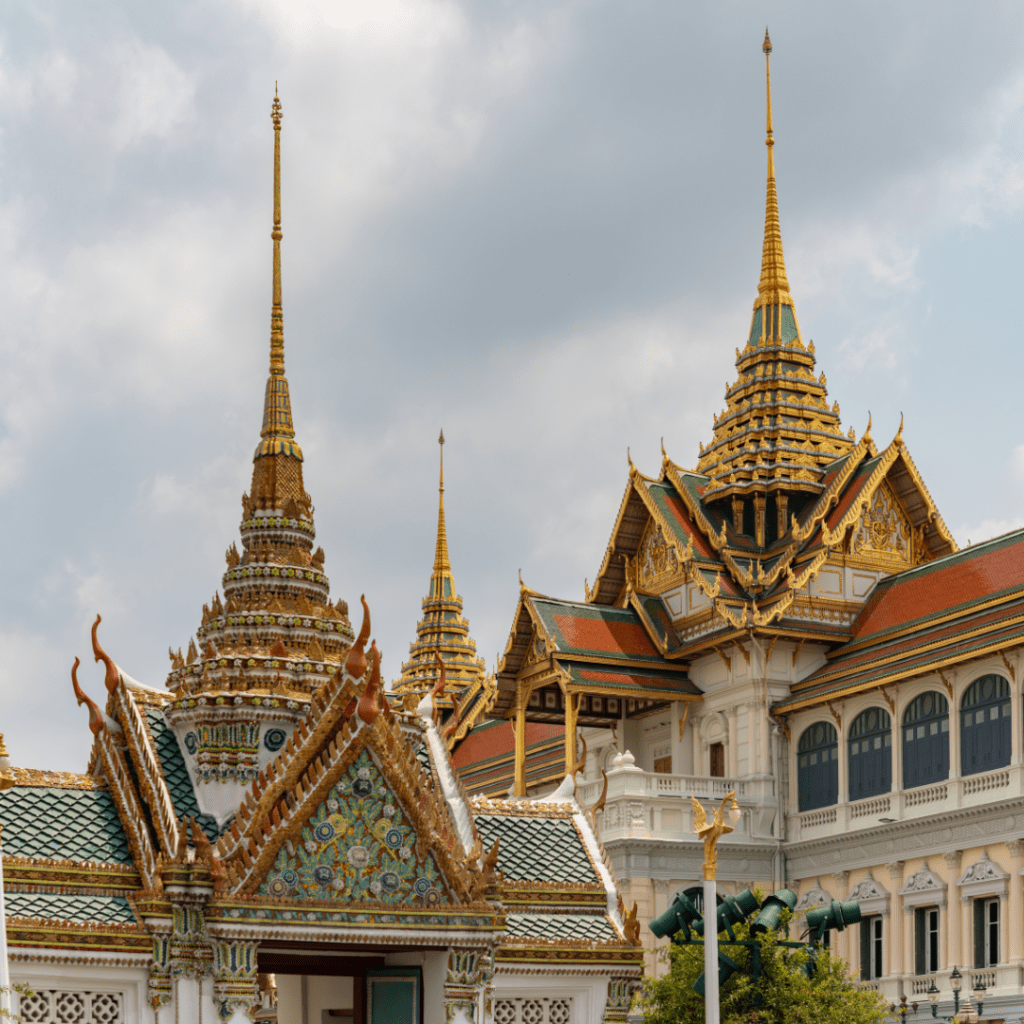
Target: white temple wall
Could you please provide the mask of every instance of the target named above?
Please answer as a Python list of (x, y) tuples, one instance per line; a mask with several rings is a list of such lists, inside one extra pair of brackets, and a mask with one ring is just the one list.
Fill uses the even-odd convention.
[[(106, 1013), (111, 997), (119, 1002), (121, 1015), (116, 1024), (154, 1024), (154, 1014), (148, 1003), (148, 968), (108, 967), (92, 964), (60, 964), (19, 961), (20, 951), (12, 956), (10, 971), (12, 983), (25, 983), (36, 995), (31, 1007), (19, 997), (15, 998), (14, 1013), (26, 1015), (34, 1022), (49, 1024), (81, 1024), (90, 1019), (88, 1001), (101, 998)], [(71, 996), (62, 1000), (63, 1011), (58, 1009), (57, 1003), (65, 993)], [(81, 1015), (76, 1015), (77, 1006), (81, 1006)], [(49, 1013), (45, 1013), (44, 1004), (49, 1006)], [(213, 1024), (215, 1017), (206, 1017)]]
[[(571, 1024), (602, 1024), (608, 993), (608, 975), (595, 976), (553, 972), (540, 968), (527, 974), (495, 972), (493, 983), (493, 1003), (495, 1010), (495, 1018), (500, 1020), (498, 1013), (500, 1003), (518, 1000), (528, 1000), (545, 1002), (571, 1000)], [(424, 1020), (432, 1019), (427, 1015)]]
[(406, 952), (386, 954), (385, 959), (385, 966), (417, 966), (422, 968), (423, 982), (423, 991), (424, 1021), (434, 1021), (443, 1022), (446, 1015), (444, 993), (444, 986), (447, 975), (448, 959), (448, 951), (425, 951), (421, 952)]

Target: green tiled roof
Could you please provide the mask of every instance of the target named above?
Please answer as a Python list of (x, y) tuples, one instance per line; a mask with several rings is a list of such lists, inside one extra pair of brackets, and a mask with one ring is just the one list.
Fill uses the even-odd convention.
[(219, 837), (221, 830), (212, 816), (200, 813), (191, 781), (176, 738), (161, 710), (149, 707), (145, 709), (146, 718), (174, 807), (175, 815), (179, 820), (184, 816), (194, 817), (209, 839), (214, 842)]
[(563, 818), (532, 817), (505, 815), (477, 814), (475, 821), (484, 848), (489, 849), (495, 840), (499, 840), (498, 867), (507, 881), (543, 881), (592, 883), (600, 881), (591, 863), (578, 832), (571, 821)]
[(7, 916), (32, 917), (66, 920), (73, 922), (123, 923), (135, 923), (135, 918), (127, 900), (123, 897), (73, 894), (39, 893), (18, 893), (5, 894)]
[(524, 913), (508, 913), (506, 919), (507, 934), (515, 938), (529, 938), (583, 940), (600, 942), (621, 941), (608, 918), (602, 914)]
[(0, 824), (3, 828), (4, 852), (10, 856), (37, 857), (122, 864), (131, 864), (128, 845), (110, 793), (105, 790), (88, 790), (18, 786), (0, 794)]

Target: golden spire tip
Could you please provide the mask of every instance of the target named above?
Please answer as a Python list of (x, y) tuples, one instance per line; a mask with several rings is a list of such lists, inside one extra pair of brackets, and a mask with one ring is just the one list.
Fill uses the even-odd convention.
[(763, 44), (762, 49), (766, 55), (772, 53), (772, 46), (769, 34), (767, 25)]

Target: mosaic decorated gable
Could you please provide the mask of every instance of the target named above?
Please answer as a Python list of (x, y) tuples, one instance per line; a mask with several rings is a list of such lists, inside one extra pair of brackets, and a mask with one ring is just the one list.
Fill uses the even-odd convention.
[(281, 898), (381, 902), (389, 905), (412, 904), (431, 906), (452, 902), (435, 861), (371, 755), (364, 748), (301, 831), (290, 855), (287, 845), (281, 849), (268, 876), (260, 888), (260, 894)]

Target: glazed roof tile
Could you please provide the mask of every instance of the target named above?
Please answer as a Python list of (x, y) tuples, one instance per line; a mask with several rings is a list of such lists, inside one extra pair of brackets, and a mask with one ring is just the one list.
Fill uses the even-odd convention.
[(554, 640), (559, 654), (571, 656), (598, 657), (611, 660), (660, 662), (662, 658), (633, 609), (621, 609), (608, 606), (562, 601), (532, 596), (531, 601), (547, 632)]
[(717, 562), (718, 557), (713, 548), (693, 521), (685, 505), (669, 483), (653, 483), (648, 485), (648, 490), (652, 499), (676, 534), (681, 543), (685, 546), (692, 540), (695, 555)]
[(653, 631), (656, 637), (668, 652), (674, 652), (681, 647), (668, 608), (663, 598), (656, 595), (637, 595), (640, 609), (647, 620), (648, 628)]
[[(175, 816), (180, 820), (183, 816), (194, 817), (209, 839), (215, 842), (221, 831), (213, 817), (200, 812), (192, 784), (177, 740), (162, 711), (148, 706), (144, 711), (146, 719), (174, 808)], [(225, 823), (226, 828), (230, 821)]]
[(506, 917), (508, 937), (519, 939), (539, 938), (550, 940), (582, 940), (596, 942), (612, 942), (621, 941), (607, 916), (603, 914), (533, 913), (508, 913)]
[(835, 528), (857, 498), (881, 460), (881, 455), (865, 460), (857, 469), (845, 487), (835, 507), (827, 518), (827, 524), (830, 530)]
[(692, 682), (685, 671), (652, 673), (639, 669), (632, 671), (621, 671), (587, 663), (559, 662), (568, 670), (573, 684), (582, 687), (597, 687), (621, 690), (625, 696), (631, 691), (645, 691), (649, 694), (653, 693), (664, 694), (669, 700), (681, 694), (702, 696), (702, 691)]
[(553, 817), (539, 817), (477, 813), (473, 817), (484, 848), (489, 849), (495, 840), (499, 840), (498, 866), (507, 881), (524, 881), (600, 883), (600, 879), (589, 857), (572, 819)]
[(1018, 530), (947, 556), (881, 581), (865, 603), (853, 626), (853, 638), (855, 642), (959, 610), (983, 601), (987, 603), (1018, 590), (1024, 585), (1024, 530)]
[(6, 911), (9, 917), (30, 917), (86, 923), (135, 923), (136, 919), (128, 902), (125, 897), (41, 892), (32, 893), (14, 892), (5, 894)]
[(88, 790), (17, 786), (0, 794), (0, 824), (3, 828), (4, 852), (10, 856), (86, 861), (127, 865), (131, 863), (128, 844), (111, 795), (108, 790)]

